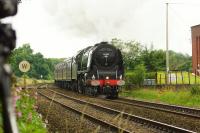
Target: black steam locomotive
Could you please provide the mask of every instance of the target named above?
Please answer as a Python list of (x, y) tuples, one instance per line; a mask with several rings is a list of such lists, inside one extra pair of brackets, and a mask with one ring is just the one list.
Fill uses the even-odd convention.
[(60, 63), (55, 66), (55, 84), (63, 88), (68, 88), (77, 92), (82, 93), (93, 95), (97, 95), (102, 94), (106, 95), (108, 97), (118, 97), (118, 91), (119, 87), (125, 84), (125, 81), (123, 80), (124, 72), (123, 62), (122, 55), (119, 49), (118, 49), (112, 45), (111, 45), (106, 42), (102, 42), (92, 46), (90, 46), (80, 51), (79, 51), (77, 55), (64, 61)]

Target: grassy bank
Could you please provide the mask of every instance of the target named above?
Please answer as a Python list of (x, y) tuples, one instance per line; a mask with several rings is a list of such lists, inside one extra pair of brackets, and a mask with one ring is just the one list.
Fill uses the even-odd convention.
[[(52, 83), (55, 81), (53, 80), (44, 80), (38, 79), (26, 78), (26, 82), (25, 80), (26, 84), (27, 85), (31, 85), (41, 83)], [(24, 84), (24, 78), (17, 78), (15, 79), (16, 81), (16, 85), (19, 86), (23, 86)]]
[(198, 87), (194, 88), (184, 88), (176, 90), (177, 89), (171, 88), (164, 88), (160, 89), (150, 88), (147, 89), (147, 88), (134, 89), (126, 91), (122, 91), (120, 94), (122, 96), (128, 97), (136, 99), (149, 101), (166, 103), (169, 104), (181, 105), (182, 106), (195, 107), (200, 108), (200, 88)]
[[(38, 114), (36, 110), (37, 110), (36, 101), (37, 97), (37, 93), (32, 90), (21, 90), (21, 88), (19, 87), (14, 90), (13, 93), (13, 104), (17, 118), (17, 125), (18, 123), (19, 132), (24, 133), (35, 132), (42, 133), (46, 133), (47, 131), (46, 127), (45, 129), (45, 125), (42, 121), (42, 118), (40, 114)], [(2, 121), (0, 116), (0, 133), (2, 133)]]

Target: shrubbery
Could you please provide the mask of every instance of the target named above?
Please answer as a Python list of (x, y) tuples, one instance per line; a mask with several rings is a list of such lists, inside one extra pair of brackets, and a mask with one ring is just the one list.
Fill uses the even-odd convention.
[(156, 79), (157, 78), (156, 73), (157, 72), (147, 72), (149, 73), (145, 73), (145, 78), (148, 79)]
[(14, 92), (14, 99), (13, 97), (14, 102), (13, 103), (15, 107), (16, 117), (17, 115), (17, 121), (19, 129), (19, 131), (23, 133), (32, 132), (38, 132), (43, 133), (47, 132), (45, 126), (42, 121), (41, 115), (39, 115), (36, 111), (38, 107), (36, 105), (37, 96), (37, 92), (25, 90), (22, 90), (21, 87), (18, 87)]
[[(44, 127), (46, 126), (42, 121), (42, 116), (38, 114), (36, 110), (37, 110), (36, 102), (37, 96), (37, 92), (32, 91), (28, 90), (22, 90), (21, 87), (17, 87), (17, 88), (13, 90), (13, 104), (14, 110), (16, 114), (17, 118), (17, 122), (19, 130), (19, 132), (24, 133), (29, 133), (33, 132), (42, 133), (46, 133), (47, 131), (48, 130)], [(2, 128), (2, 115), (1, 117), (2, 112), (1, 103), (0, 104), (0, 133), (4, 132), (3, 131)]]
[(191, 94), (194, 95), (200, 95), (200, 87), (198, 86), (192, 86), (191, 89)]
[(134, 84), (138, 86), (142, 85), (145, 77), (146, 70), (144, 66), (144, 65), (141, 64), (141, 65), (136, 66), (134, 71), (126, 74), (126, 83), (129, 84)]

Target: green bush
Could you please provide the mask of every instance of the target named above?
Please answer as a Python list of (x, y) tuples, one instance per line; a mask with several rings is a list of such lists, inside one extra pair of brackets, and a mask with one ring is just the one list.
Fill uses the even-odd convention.
[(191, 94), (194, 95), (200, 95), (200, 87), (198, 86), (192, 86), (191, 89)]
[(39, 83), (38, 82), (37, 79), (33, 79), (32, 83), (35, 84)]
[(136, 66), (134, 71), (130, 72), (126, 74), (126, 82), (127, 84), (131, 84), (140, 85), (138, 86), (142, 85), (145, 77), (146, 70), (143, 64), (139, 64), (141, 65)]
[(148, 72), (150, 73), (146, 73), (145, 76), (146, 79), (156, 79), (157, 77), (156, 76), (156, 72)]
[(19, 130), (22, 133), (33, 133), (31, 132), (40, 133), (46, 133), (47, 131), (47, 129), (45, 127), (41, 117), (36, 111), (38, 107), (36, 105), (37, 97), (38, 95), (36, 91), (30, 90), (22, 90), (21, 87), (17, 87), (19, 88), (16, 88), (15, 93), (13, 97), (15, 106), (15, 111), (17, 118), (17, 122)]

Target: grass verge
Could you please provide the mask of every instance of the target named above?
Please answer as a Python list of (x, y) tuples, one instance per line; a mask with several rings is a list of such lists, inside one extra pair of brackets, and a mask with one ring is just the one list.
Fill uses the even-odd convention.
[(194, 88), (190, 87), (192, 88), (184, 88), (177, 90), (173, 88), (164, 88), (160, 89), (152, 88), (144, 88), (134, 89), (126, 91), (122, 91), (120, 94), (121, 96), (128, 97), (136, 99), (149, 101), (156, 102), (160, 102), (170, 104), (185, 106), (192, 107), (200, 108), (200, 94), (198, 93), (193, 93), (197, 91), (193, 91), (195, 90), (199, 90), (196, 92), (200, 91), (200, 88), (196, 87)]
[[(19, 87), (14, 90), (13, 93), (13, 104), (17, 118), (17, 122), (19, 130), (20, 133), (46, 133), (47, 131), (46, 127), (45, 129), (45, 124), (43, 123), (41, 115), (37, 113), (36, 98), (37, 100), (37, 93), (32, 90), (23, 90)], [(2, 120), (0, 116), (0, 133), (3, 132), (2, 129)], [(1, 115), (1, 111), (0, 113)]]
[[(42, 80), (38, 79), (26, 78), (26, 82), (25, 80), (27, 86), (28, 85), (32, 85), (40, 83), (52, 83), (55, 81), (53, 80)], [(17, 78), (15, 79), (16, 81), (16, 85), (19, 86), (23, 86), (24, 84), (24, 78)]]

